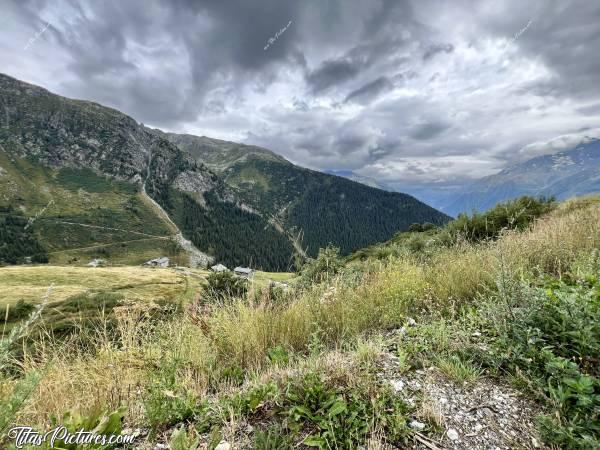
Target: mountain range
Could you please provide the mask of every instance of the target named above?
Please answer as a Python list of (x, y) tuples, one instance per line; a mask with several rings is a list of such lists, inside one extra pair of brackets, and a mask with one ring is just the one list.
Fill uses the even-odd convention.
[(509, 167), (496, 174), (479, 179), (468, 186), (442, 209), (447, 213), (454, 216), (462, 212), (469, 212), (473, 210), (484, 211), (502, 201), (526, 195), (554, 197), (558, 200), (562, 200), (577, 196), (600, 192), (600, 140), (594, 140), (573, 148), (553, 154), (543, 155)]
[[(32, 222), (26, 239), (34, 238), (48, 253), (51, 262), (76, 262), (94, 256), (104, 256), (112, 261), (134, 263), (153, 255), (191, 253), (195, 262), (204, 265), (216, 260), (230, 266), (242, 264), (268, 270), (289, 270), (295, 256), (315, 256), (319, 248), (332, 243), (346, 253), (387, 238), (415, 222), (446, 223), (449, 217), (406, 194), (387, 192), (339, 177), (299, 167), (276, 154), (263, 148), (197, 136), (168, 133), (148, 128), (121, 112), (92, 102), (70, 99), (53, 94), (42, 88), (0, 74), (0, 106), (3, 120), (0, 129), (0, 212), (11, 217), (19, 216)], [(18, 256), (17, 246), (7, 250), (9, 244), (0, 242), (0, 251)]]
[[(538, 156), (520, 163), (514, 164), (495, 174), (481, 178), (466, 184), (457, 183), (440, 185), (436, 184), (424, 185), (418, 184), (410, 185), (402, 184), (400, 189), (455, 218), (459, 213), (470, 213), (475, 210), (482, 212), (503, 201), (520, 197), (524, 195), (554, 197), (558, 200), (564, 200), (573, 197), (600, 192), (600, 140), (594, 139), (557, 153)], [(375, 182), (351, 171), (335, 170), (330, 172), (371, 186)], [(391, 185), (376, 184), (379, 188), (394, 191)]]

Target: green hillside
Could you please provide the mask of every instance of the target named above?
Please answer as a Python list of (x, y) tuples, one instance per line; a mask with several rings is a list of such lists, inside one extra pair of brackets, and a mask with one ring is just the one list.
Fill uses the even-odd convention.
[(194, 136), (169, 133), (159, 133), (221, 175), (228, 185), (237, 190), (240, 196), (268, 217), (272, 217), (295, 237), (300, 232), (303, 236), (302, 245), (311, 256), (315, 256), (320, 248), (332, 243), (346, 253), (388, 238), (398, 231), (406, 230), (412, 222), (429, 222), (439, 225), (446, 223), (450, 218), (412, 197), (401, 193), (393, 193), (374, 188), (343, 178), (299, 167), (268, 150), (258, 147)]
[[(11, 156), (0, 151), (0, 165), (2, 172), (0, 179), (0, 214), (4, 215), (3, 222), (13, 224), (0, 232), (0, 241), (8, 253), (0, 257), (0, 262), (9, 263), (24, 262), (24, 257), (33, 257), (33, 262), (45, 262), (45, 258), (35, 257), (42, 254), (52, 263), (85, 264), (95, 257), (121, 264), (139, 264), (153, 257), (166, 255), (184, 260), (184, 255), (170, 238), (174, 232), (155, 213), (139, 193), (137, 186), (98, 175), (86, 169), (49, 169), (22, 158)], [(16, 235), (20, 236), (22, 244), (17, 244)]]
[[(174, 257), (177, 263), (187, 264), (182, 251), (171, 237), (175, 237), (182, 246), (179, 231), (197, 247), (185, 250), (202, 257), (203, 265), (215, 258), (229, 265), (252, 264), (259, 269), (282, 270), (288, 267), (293, 254), (293, 246), (284, 235), (209, 169), (164, 139), (150, 132), (131, 118), (115, 110), (93, 103), (60, 97), (40, 88), (0, 74), (0, 90), (6, 115), (6, 123), (0, 130), (0, 205), (10, 205), (26, 222), (41, 210), (45, 211), (32, 225), (33, 233), (50, 258), (50, 262), (79, 263), (97, 257), (116, 263), (139, 263), (147, 259), (163, 255)], [(176, 226), (165, 216), (161, 208), (170, 213)], [(188, 202), (185, 209), (181, 209), (184, 199)]]

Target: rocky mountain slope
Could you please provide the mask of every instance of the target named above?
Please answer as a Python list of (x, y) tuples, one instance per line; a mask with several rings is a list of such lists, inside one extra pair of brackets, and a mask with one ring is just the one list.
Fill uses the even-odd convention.
[[(28, 215), (50, 199), (42, 195), (32, 203), (27, 200), (32, 192), (54, 191), (54, 195), (63, 198), (65, 189), (84, 197), (95, 189), (90, 183), (101, 184), (104, 193), (118, 193), (118, 201), (108, 202), (99, 195), (77, 203), (75, 210), (58, 201), (45, 215), (44, 221), (61, 216), (63, 222), (97, 225), (98, 214), (93, 213), (103, 207), (102, 200), (110, 203), (101, 226), (128, 231), (127, 221), (122, 216), (125, 202), (143, 204), (146, 220), (160, 224), (164, 232), (159, 236), (173, 239), (177, 245), (192, 254), (194, 261), (203, 264), (216, 260), (227, 265), (250, 265), (267, 270), (290, 269), (295, 253), (316, 255), (320, 247), (333, 243), (345, 253), (385, 239), (414, 222), (445, 223), (447, 216), (405, 194), (387, 192), (338, 177), (301, 168), (266, 149), (203, 137), (173, 134), (147, 128), (122, 112), (90, 102), (68, 99), (5, 75), (0, 75), (0, 93), (3, 125), (0, 129), (0, 151), (7, 162), (3, 170), (13, 175), (4, 177), (3, 202)], [(17, 183), (14, 177), (28, 178), (24, 169), (45, 172), (34, 184), (22, 184), (18, 189), (27, 195), (9, 195)], [(54, 239), (53, 251), (73, 248)], [(43, 241), (49, 237), (40, 222), (36, 232)], [(79, 249), (99, 242), (78, 238)], [(124, 236), (112, 239), (114, 243), (128, 241)], [(68, 234), (65, 230), (55, 229), (53, 233)], [(59, 180), (72, 181), (70, 188)], [(116, 218), (122, 223), (113, 227)]]
[(411, 223), (420, 222), (444, 223), (450, 218), (407, 194), (388, 192), (340, 177), (303, 168), (295, 165), (278, 155), (264, 148), (201, 137), (153, 131), (159, 135), (163, 136), (196, 159), (218, 173), (230, 187), (236, 190), (245, 201), (254, 206), (292, 236), (302, 238), (301, 245), (313, 257), (319, 249), (331, 243), (339, 247), (345, 253), (388, 238), (398, 230), (406, 230)]
[[(139, 204), (146, 193), (168, 214), (184, 236), (203, 252), (229, 264), (249, 264), (273, 270), (286, 268), (293, 253), (293, 247), (285, 236), (235, 194), (233, 190), (208, 168), (164, 139), (150, 132), (131, 118), (117, 111), (94, 103), (64, 98), (37, 87), (0, 74), (0, 106), (3, 110), (3, 125), (0, 129), (0, 150), (6, 162), (2, 200), (15, 209), (25, 211), (34, 210), (27, 200), (32, 191), (49, 190), (47, 182), (62, 190), (68, 187), (61, 183), (61, 173), (76, 181), (78, 195), (90, 194), (95, 189), (89, 184), (98, 178), (106, 185), (105, 176), (122, 183), (103, 190), (119, 191), (121, 203), (112, 205), (105, 217), (120, 216), (124, 208), (123, 203), (135, 199)], [(79, 220), (64, 220), (79, 223), (98, 223), (94, 212), (103, 207), (102, 197), (89, 197), (87, 204), (79, 203), (79, 209), (68, 211), (68, 205), (57, 206), (45, 215), (52, 213), (63, 218), (77, 216)], [(151, 228), (155, 222), (169, 228), (154, 205), (145, 202), (146, 226)], [(45, 172), (42, 184), (19, 185), (15, 177), (27, 180), (28, 175), (18, 167)], [(68, 230), (55, 230), (55, 234), (68, 234)], [(38, 233), (45, 234), (47, 230), (40, 227)]]
[(595, 140), (571, 149), (554, 154), (540, 156), (505, 169), (498, 173), (478, 180), (472, 184), (445, 207), (444, 211), (451, 215), (455, 215), (461, 212), (469, 212), (474, 209), (481, 211), (487, 210), (498, 202), (524, 195), (537, 195), (554, 196), (559, 200), (587, 194), (600, 192), (600, 140)]

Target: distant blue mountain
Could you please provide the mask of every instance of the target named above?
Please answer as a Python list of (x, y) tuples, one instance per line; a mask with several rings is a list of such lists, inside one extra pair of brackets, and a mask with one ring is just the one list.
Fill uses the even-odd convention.
[(484, 211), (492, 207), (499, 202), (525, 195), (537, 195), (554, 196), (559, 200), (587, 194), (600, 193), (600, 140), (594, 140), (571, 149), (554, 154), (540, 156), (519, 164), (507, 168), (496, 174), (479, 179), (467, 187), (452, 200), (443, 206), (434, 202), (438, 208), (450, 215), (455, 216), (461, 212)]

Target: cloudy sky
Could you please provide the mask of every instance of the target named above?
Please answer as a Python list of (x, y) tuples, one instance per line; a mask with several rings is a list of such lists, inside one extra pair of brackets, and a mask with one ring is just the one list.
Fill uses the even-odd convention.
[(308, 168), (351, 170), (397, 187), (455, 183), (494, 173), (508, 164), (564, 148), (600, 134), (600, 2), (587, 0), (491, 1), (457, 0), (181, 0), (48, 1), (0, 0), (0, 71), (66, 96), (91, 100), (117, 108), (146, 124), (170, 131), (197, 134), (265, 146)]

